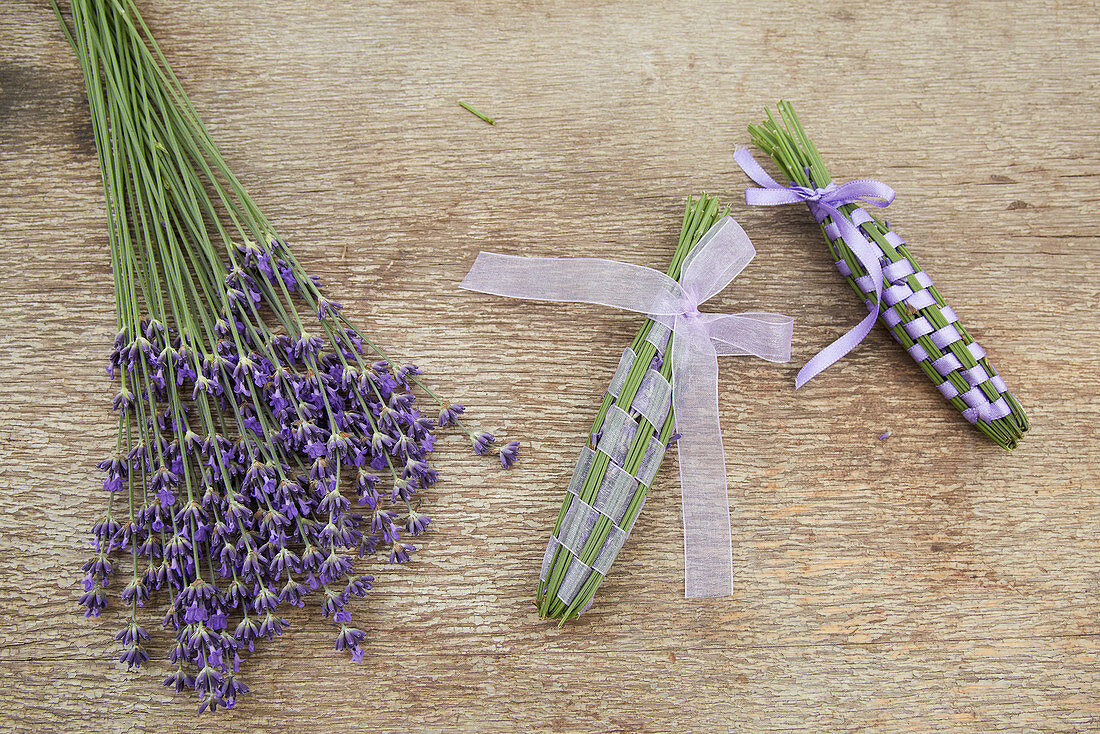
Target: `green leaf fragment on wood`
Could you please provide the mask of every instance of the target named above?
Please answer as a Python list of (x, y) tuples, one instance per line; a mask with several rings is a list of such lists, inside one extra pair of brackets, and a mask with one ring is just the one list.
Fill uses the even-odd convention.
[(461, 100), (457, 103), (461, 107), (490, 125), (495, 126), (495, 121), (491, 118), (467, 103)]

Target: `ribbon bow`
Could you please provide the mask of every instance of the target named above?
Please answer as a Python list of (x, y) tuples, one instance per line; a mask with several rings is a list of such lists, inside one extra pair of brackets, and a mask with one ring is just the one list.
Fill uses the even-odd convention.
[(870, 312), (861, 322), (813, 357), (801, 368), (796, 378), (796, 390), (856, 347), (869, 334), (880, 312), (884, 280), (881, 250), (867, 239), (860, 229), (838, 210), (842, 205), (860, 202), (880, 207), (888, 207), (895, 197), (894, 189), (874, 179), (859, 179), (839, 185), (832, 183), (823, 188), (811, 188), (794, 184), (783, 186), (775, 181), (760, 165), (745, 147), (735, 151), (734, 159), (745, 173), (762, 188), (746, 188), (745, 199), (748, 205), (771, 206), (805, 202), (818, 223), (831, 216), (843, 239), (873, 283), (875, 294), (874, 299), (867, 298), (866, 303)]
[(685, 555), (685, 593), (688, 598), (732, 595), (732, 547), (724, 454), (718, 412), (718, 356), (753, 355), (776, 363), (790, 360), (793, 319), (782, 315), (762, 312), (731, 314), (700, 313), (698, 306), (725, 288), (753, 258), (756, 252), (742, 228), (726, 215), (708, 231), (684, 261), (680, 283), (662, 272), (645, 267), (597, 258), (529, 258), (481, 252), (460, 287), (468, 290), (517, 298), (599, 304), (641, 313), (672, 329), (672, 404), (676, 421), (684, 523)]

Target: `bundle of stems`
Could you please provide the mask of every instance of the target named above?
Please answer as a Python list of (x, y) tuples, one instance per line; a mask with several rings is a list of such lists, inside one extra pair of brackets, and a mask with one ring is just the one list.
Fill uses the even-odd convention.
[[(106, 203), (118, 330), (107, 373), (118, 382), (116, 451), (100, 464), (108, 497), (106, 512), (92, 529), (94, 555), (84, 566), (82, 605), (90, 617), (103, 611), (118, 556), (130, 561), (121, 597), (129, 616), (117, 639), (124, 645), (121, 660), (134, 669), (149, 659), (139, 609), (157, 598), (168, 606), (162, 623), (174, 633), (165, 685), (197, 692), (200, 710), (231, 707), (247, 688), (238, 674), (243, 655), (262, 639), (272, 640), (288, 625), (280, 610), (313, 596), (336, 627), (335, 648), (362, 660), (367, 633), (351, 625), (350, 598), (365, 595), (373, 578), (354, 572), (354, 557), (380, 554), (399, 564), (415, 549), (404, 538), (424, 532), (430, 520), (418, 511), (418, 493), (438, 478), (427, 460), (436, 439), (436, 423), (465, 430), (478, 453), (489, 453), (495, 437), (462, 425), (463, 406), (446, 404), (420, 382), (416, 366), (396, 364), (352, 324), (305, 270), (231, 171), (131, 0), (72, 0), (72, 29), (56, 4), (50, 0), (83, 70)], [(418, 388), (440, 404), (438, 418), (420, 413), (413, 389)], [(495, 450), (505, 468), (515, 461), (519, 445), (513, 442)], [(353, 483), (362, 512), (354, 511), (343, 490)]]
[[(667, 449), (674, 440), (674, 414), (670, 405), (664, 418), (655, 426), (643, 413), (638, 399), (644, 383), (668, 385), (672, 378), (672, 361), (665, 358), (675, 336), (664, 326), (647, 318), (624, 354), (609, 390), (605, 394), (567, 491), (548, 544), (536, 594), (536, 605), (542, 618), (559, 619), (559, 627), (586, 610), (627, 537), (644, 504), (647, 493)], [(666, 274), (679, 282), (683, 261), (706, 232), (728, 212), (716, 198), (706, 194), (688, 199), (677, 246)], [(607, 418), (614, 412), (632, 422), (625, 431), (617, 424), (612, 436)], [(632, 436), (625, 451), (607, 446), (625, 436)], [(647, 379), (649, 372), (659, 373), (661, 380)]]
[[(857, 204), (845, 204), (837, 210), (858, 228), (872, 244), (880, 249), (886, 286), (898, 300), (890, 305), (885, 297), (879, 307), (879, 320), (907, 351), (948, 401), (984, 434), (1007, 451), (1015, 448), (1029, 426), (1024, 409), (986, 358), (986, 354), (960, 322), (902, 240), (887, 224)], [(748, 127), (753, 143), (771, 157), (793, 184), (821, 190), (833, 182), (820, 155), (789, 102), (778, 103), (780, 121), (768, 110), (765, 123)], [(818, 220), (833, 260), (862, 302), (874, 297), (874, 289), (866, 272), (828, 215)]]

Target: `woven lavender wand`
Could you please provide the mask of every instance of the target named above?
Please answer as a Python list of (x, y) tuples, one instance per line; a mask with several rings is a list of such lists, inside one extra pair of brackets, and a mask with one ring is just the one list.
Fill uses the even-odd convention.
[(725, 460), (718, 407), (718, 357), (753, 356), (776, 362), (789, 361), (793, 321), (788, 317), (763, 311), (734, 314), (702, 313), (698, 307), (729, 285), (756, 254), (745, 232), (731, 217), (719, 215), (719, 202), (705, 195), (688, 203), (676, 253), (668, 273), (601, 258), (536, 258), (481, 252), (461, 285), (465, 289), (507, 297), (608, 306), (648, 315), (641, 332), (624, 352), (590, 434), (591, 445), (583, 448), (545, 554), (536, 601), (541, 616), (565, 621), (583, 612), (625, 541), (672, 437), (674, 420), (677, 436), (684, 531), (685, 595), (691, 599), (732, 594), (732, 546)]
[[(570, 480), (544, 556), (535, 602), (541, 617), (559, 619), (559, 626), (585, 612), (624, 544), (640, 512), (668, 447), (674, 442), (673, 359), (668, 359), (673, 329), (648, 317), (621, 359), (604, 397)], [(509, 258), (482, 252), (460, 286), (478, 292), (517, 297), (592, 303), (599, 300), (580, 296), (584, 288), (565, 289), (555, 282), (560, 274), (601, 262), (563, 259), (540, 262), (538, 258)], [(688, 200), (677, 248), (667, 275), (679, 283), (685, 260), (711, 228), (729, 213), (716, 199), (705, 194)], [(610, 268), (603, 277), (577, 272), (565, 280), (592, 285), (597, 291), (630, 291), (629, 284), (614, 284), (616, 267), (629, 265), (601, 261)], [(540, 264), (549, 266), (531, 277), (530, 272)], [(644, 279), (643, 267), (634, 273), (640, 281)], [(718, 466), (724, 482), (724, 461)], [(786, 354), (789, 359), (789, 333)]]
[(743, 148), (734, 157), (745, 172), (761, 187), (746, 189), (746, 203), (760, 205), (778, 205), (805, 201), (822, 230), (837, 268), (871, 311), (865, 320), (809, 361), (798, 374), (799, 387), (855, 347), (867, 335), (877, 318), (916, 361), (946, 399), (960, 411), (965, 418), (1001, 447), (1012, 450), (1028, 428), (1027, 416), (996, 370), (987, 361), (985, 351), (970, 335), (906, 247), (903, 239), (856, 202), (885, 208), (893, 199), (894, 191), (880, 182), (864, 179), (838, 185), (833, 183), (819, 154), (788, 101), (778, 103), (781, 124), (769, 113), (763, 125), (748, 127), (754, 143), (774, 160), (792, 184), (785, 187), (775, 182)]
[[(607, 419), (616, 405), (631, 407), (643, 384), (668, 384), (672, 377), (671, 362), (665, 358), (671, 332), (665, 327), (647, 318), (620, 360), (589, 433), (589, 442), (584, 447), (571, 477), (543, 559), (535, 602), (541, 618), (559, 618), (559, 626), (591, 607), (594, 596), (626, 540), (645, 503), (646, 497), (668, 448), (674, 440), (675, 415), (669, 402), (663, 418), (640, 416), (627, 457), (617, 462), (595, 449), (613, 426)], [(679, 278), (682, 263), (703, 234), (728, 211), (717, 199), (704, 194), (697, 199), (689, 199), (682, 226), (680, 240), (669, 269), (670, 276)], [(604, 482), (605, 477), (620, 478), (634, 490), (630, 494), (616, 493), (626, 504), (610, 518), (577, 511), (585, 500), (595, 505), (602, 486), (604, 495), (617, 482)], [(584, 521), (590, 516), (598, 521), (590, 526)]]

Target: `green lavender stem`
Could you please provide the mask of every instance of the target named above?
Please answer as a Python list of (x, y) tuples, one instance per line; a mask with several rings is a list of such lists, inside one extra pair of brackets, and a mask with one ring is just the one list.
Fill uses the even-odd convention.
[(467, 103), (463, 101), (459, 101), (458, 104), (461, 107), (490, 125), (496, 125), (494, 120)]

